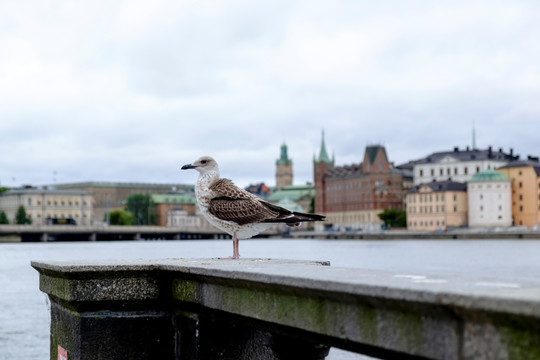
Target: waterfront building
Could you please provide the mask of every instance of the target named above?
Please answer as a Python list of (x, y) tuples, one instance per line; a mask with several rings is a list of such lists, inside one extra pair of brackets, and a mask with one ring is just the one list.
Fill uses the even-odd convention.
[(196, 214), (196, 199), (194, 194), (188, 193), (184, 194), (170, 193), (166, 193), (162, 194), (151, 194), (151, 199), (154, 205), (154, 209), (156, 217), (156, 222), (158, 226), (170, 226), (170, 214), (177, 212), (181, 212), (188, 216), (194, 217)]
[(519, 156), (514, 156), (512, 148), (509, 153), (504, 153), (502, 149), (494, 152), (491, 146), (488, 149), (484, 150), (466, 148), (465, 150), (461, 150), (456, 146), (453, 151), (436, 152), (429, 155), (425, 158), (418, 160), (412, 161), (399, 167), (408, 165), (413, 167), (414, 185), (436, 181), (441, 181), (450, 180), (464, 183), (470, 180), (473, 175), (481, 171), (496, 169), (509, 163), (518, 160)]
[(303, 212), (309, 212), (312, 208), (312, 202), (315, 195), (315, 188), (313, 184), (307, 184), (303, 185), (293, 185), (287, 186), (273, 192), (267, 197), (267, 201), (274, 204), (279, 204), (281, 202), (286, 200), (291, 201), (297, 204), (304, 209)]
[(487, 170), (474, 174), (467, 184), (468, 204), (468, 223), (469, 227), (507, 227), (512, 225), (512, 197), (511, 180), (507, 175), (502, 172), (491, 170)]
[(506, 174), (512, 181), (512, 212), (514, 220), (514, 225), (534, 226), (540, 224), (540, 163), (537, 157), (533, 157), (529, 156), (527, 160), (512, 162), (498, 169), (500, 171)]
[(453, 227), (462, 227), (467, 225), (467, 187), (465, 183), (456, 182), (448, 181), (433, 181), (428, 183), (416, 185), (410, 189), (407, 195), (407, 226), (408, 230), (425, 230), (429, 231), (440, 230), (446, 230)]
[(361, 163), (342, 166), (334, 166), (334, 160), (329, 159), (323, 137), (319, 157), (314, 159), (315, 207), (315, 212), (327, 215), (326, 224), (335, 228), (344, 227), (360, 229), (368, 231), (380, 230), (383, 223), (377, 215), (386, 209), (402, 209), (404, 196), (403, 189), (403, 176), (402, 172), (392, 167), (387, 156), (386, 149), (380, 145), (372, 145), (365, 148), (364, 157)]
[(92, 223), (103, 223), (107, 212), (117, 209), (124, 209), (126, 200), (130, 195), (141, 194), (151, 194), (171, 192), (194, 193), (194, 185), (173, 184), (137, 183), (121, 182), (84, 182), (57, 184), (48, 186), (61, 190), (79, 190), (84, 191), (93, 196), (93, 211)]
[(68, 223), (66, 219), (72, 219), (74, 222), (70, 220), (69, 224), (84, 225), (90, 225), (93, 214), (93, 196), (84, 191), (80, 190), (63, 190), (51, 189), (47, 187), (36, 187), (26, 186), (22, 188), (12, 189), (5, 192), (0, 196), (0, 210), (5, 212), (10, 222), (14, 223), (15, 216), (18, 209), (21, 205), (25, 208), (27, 215), (31, 220), (33, 225), (45, 225), (54, 221), (60, 223)]
[(276, 185), (276, 189), (280, 189), (284, 187), (289, 186), (293, 184), (293, 170), (292, 166), (293, 164), (292, 160), (288, 156), (287, 146), (284, 142), (281, 146), (280, 158), (276, 160), (276, 172), (275, 177)]

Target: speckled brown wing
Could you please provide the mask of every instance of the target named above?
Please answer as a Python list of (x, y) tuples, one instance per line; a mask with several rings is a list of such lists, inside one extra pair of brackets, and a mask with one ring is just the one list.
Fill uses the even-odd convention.
[(210, 190), (220, 195), (210, 200), (209, 212), (213, 215), (223, 220), (232, 221), (240, 225), (252, 223), (263, 222), (269, 219), (273, 219), (278, 216), (278, 212), (266, 206), (262, 203), (260, 199), (244, 190), (239, 188), (229, 179), (218, 179), (210, 186)]
[(253, 195), (242, 189), (238, 187), (229, 179), (221, 178), (216, 180), (210, 185), (209, 189), (214, 192), (219, 194), (219, 196), (228, 197), (233, 199), (246, 198), (253, 196)]

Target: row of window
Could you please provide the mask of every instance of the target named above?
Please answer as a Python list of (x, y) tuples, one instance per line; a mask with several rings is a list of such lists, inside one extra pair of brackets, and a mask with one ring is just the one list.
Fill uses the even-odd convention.
[(440, 221), (438, 220), (434, 222), (432, 221), (422, 221), (418, 222), (414, 221), (409, 221), (408, 224), (409, 227), (416, 227), (421, 226), (419, 227), (430, 226), (445, 226), (445, 222), (444, 220)]
[[(73, 206), (80, 207), (80, 200), (71, 198), (59, 198), (61, 199), (55, 198), (47, 197), (45, 203), (49, 206)], [(41, 206), (42, 204), (42, 197), (37, 198), (27, 197), (27, 206), (31, 206), (34, 204)], [(83, 206), (88, 206), (87, 200), (83, 200), (82, 203)]]
[[(444, 193), (438, 194), (436, 192), (435, 196), (432, 195), (434, 194), (410, 194), (407, 196), (408, 200), (409, 203), (424, 202), (432, 202), (434, 197), (435, 202), (444, 201), (445, 199), (445, 195)], [(452, 197), (453, 201), (457, 201), (457, 196), (455, 193)]]
[[(480, 189), (484, 188), (484, 185), (482, 184), (470, 184), (469, 182), (469, 188), (474, 189)], [(508, 189), (509, 185), (508, 183), (503, 184), (497, 183), (495, 187), (495, 188), (499, 189), (500, 188)], [(492, 184), (486, 184), (485, 188), (487, 189), (491, 189), (492, 188)]]
[[(445, 169), (440, 167), (439, 171), (438, 175), (442, 176), (449, 175), (447, 176), (455, 175), (459, 175), (460, 173), (458, 167), (454, 167), (454, 168), (449, 167)], [(436, 173), (436, 169), (431, 168), (429, 172), (429, 175), (427, 175), (427, 170), (425, 175), (424, 173), (424, 169), (420, 169), (419, 172), (419, 177), (430, 176), (434, 177)], [(463, 167), (462, 170), (462, 174), (464, 175), (468, 175), (469, 173), (469, 168), (467, 167)], [(476, 172), (477, 173), (481, 171), (480, 166), (476, 166), (475, 168)], [(488, 165), (488, 169), (490, 170), (492, 165)]]
[[(415, 207), (417, 206), (410, 206), (408, 210), (409, 214), (425, 214), (430, 213), (428, 214), (435, 213), (445, 213), (445, 206), (443, 205), (440, 206), (438, 205), (435, 206), (435, 211), (433, 211), (434, 207), (432, 206), (421, 206)], [(453, 213), (458, 211), (458, 207), (454, 205), (452, 209), (453, 209)]]

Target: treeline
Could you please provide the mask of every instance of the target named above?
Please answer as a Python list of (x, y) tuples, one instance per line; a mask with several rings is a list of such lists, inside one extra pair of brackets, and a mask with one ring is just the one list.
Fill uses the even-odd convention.
[[(109, 218), (108, 220), (110, 225), (157, 225), (157, 220), (155, 212), (155, 204), (152, 200), (151, 196), (147, 194), (135, 194), (129, 196), (126, 200), (126, 205), (124, 209), (113, 210), (109, 212)], [(104, 219), (104, 221), (107, 221), (107, 213)]]

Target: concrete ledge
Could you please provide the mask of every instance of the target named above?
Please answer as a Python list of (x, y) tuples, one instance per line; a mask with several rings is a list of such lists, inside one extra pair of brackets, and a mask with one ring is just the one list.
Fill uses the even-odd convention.
[[(120, 329), (128, 325), (138, 342), (148, 337), (150, 345), (143, 351), (131, 351), (140, 354), (136, 359), (150, 359), (158, 350), (162, 359), (213, 359), (219, 353), (230, 353), (230, 359), (276, 359), (293, 358), (280, 344), (303, 344), (304, 353), (314, 353), (308, 358), (323, 359), (329, 345), (384, 358), (481, 359), (540, 359), (540, 282), (517, 282), (509, 284), (487, 279), (445, 278), (331, 267), (328, 263), (261, 259), (222, 260), (212, 259), (169, 259), (157, 261), (61, 262), (32, 262), (33, 266), (40, 272), (40, 289), (49, 295), (52, 303), (51, 345), (51, 359), (56, 359), (53, 349), (62, 344), (99, 343), (97, 328)], [(76, 359), (90, 358), (111, 359), (115, 357), (96, 357), (95, 347), (76, 347), (70, 350)], [(137, 331), (141, 318), (150, 325)], [(93, 322), (100, 323), (90, 332), (88, 325)], [(115, 327), (118, 321), (122, 318), (122, 327)], [(115, 336), (114, 331), (106, 334), (110, 338)]]

